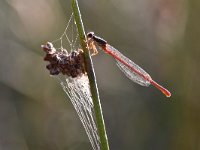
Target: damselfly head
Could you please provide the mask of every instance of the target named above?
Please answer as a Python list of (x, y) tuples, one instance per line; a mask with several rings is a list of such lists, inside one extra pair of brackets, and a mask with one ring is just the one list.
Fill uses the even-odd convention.
[(94, 32), (88, 32), (87, 34), (87, 38), (91, 38), (91, 40), (94, 36)]

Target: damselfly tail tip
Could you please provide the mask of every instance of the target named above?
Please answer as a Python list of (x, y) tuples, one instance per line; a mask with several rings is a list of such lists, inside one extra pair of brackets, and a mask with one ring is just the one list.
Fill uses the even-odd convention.
[(162, 93), (167, 97), (171, 97), (171, 93), (166, 89), (161, 91), (163, 92)]
[(153, 80), (150, 81), (152, 85), (153, 85), (158, 89), (167, 97), (171, 97), (171, 93), (166, 89)]

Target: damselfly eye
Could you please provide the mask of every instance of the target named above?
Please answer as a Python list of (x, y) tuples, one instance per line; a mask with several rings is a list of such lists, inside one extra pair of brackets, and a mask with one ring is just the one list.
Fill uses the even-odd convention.
[(93, 38), (94, 34), (94, 32), (91, 32), (87, 33), (87, 38)]

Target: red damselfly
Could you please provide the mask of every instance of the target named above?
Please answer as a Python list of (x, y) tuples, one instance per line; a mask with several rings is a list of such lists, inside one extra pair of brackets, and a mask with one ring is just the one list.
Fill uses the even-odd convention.
[(136, 64), (128, 58), (121, 53), (116, 49), (110, 45), (103, 39), (95, 35), (94, 32), (89, 32), (87, 35), (87, 40), (89, 48), (93, 50), (93, 54), (97, 54), (98, 52), (96, 48), (96, 44), (98, 46), (107, 53), (114, 57), (117, 62), (117, 65), (120, 69), (128, 78), (137, 83), (143, 86), (148, 86), (151, 84), (158, 89), (164, 94), (168, 97), (172, 96), (171, 95), (171, 93), (166, 89), (153, 80), (149, 74)]

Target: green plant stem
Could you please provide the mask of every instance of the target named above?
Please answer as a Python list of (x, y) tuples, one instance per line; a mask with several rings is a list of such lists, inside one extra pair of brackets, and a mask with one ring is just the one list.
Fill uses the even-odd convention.
[(98, 131), (100, 138), (101, 150), (109, 150), (109, 146), (106, 132), (101, 105), (98, 91), (95, 74), (94, 71), (93, 64), (91, 58), (90, 53), (88, 50), (86, 41), (86, 37), (84, 28), (80, 12), (77, 0), (72, 0), (72, 7), (76, 23), (80, 39), (80, 41), (82, 48), (84, 52), (84, 56), (86, 69), (88, 75), (92, 98), (93, 100), (95, 113), (97, 125)]

